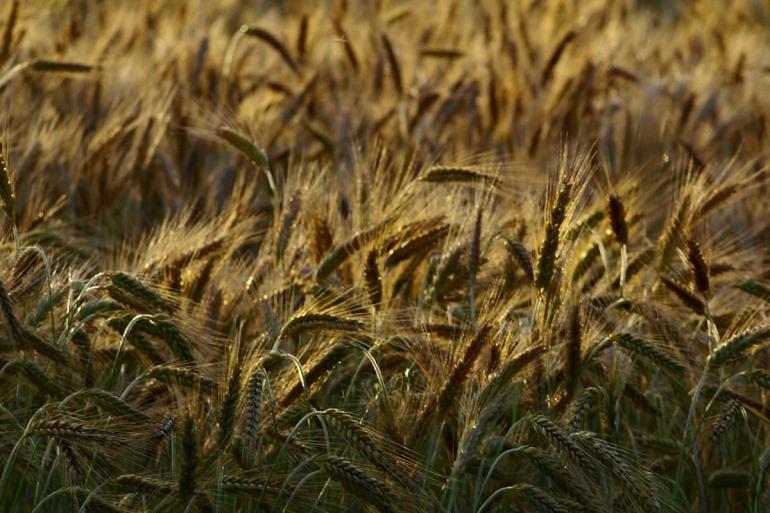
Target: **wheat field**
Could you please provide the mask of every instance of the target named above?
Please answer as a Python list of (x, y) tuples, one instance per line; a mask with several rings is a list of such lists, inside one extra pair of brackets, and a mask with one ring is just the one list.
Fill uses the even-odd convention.
[(369, 512), (373, 513), (770, 512), (770, 168), (769, 164), (770, 4), (759, 0), (596, 0), (298, 1), (6, 0), (0, 6), (0, 511), (9, 513), (82, 512)]

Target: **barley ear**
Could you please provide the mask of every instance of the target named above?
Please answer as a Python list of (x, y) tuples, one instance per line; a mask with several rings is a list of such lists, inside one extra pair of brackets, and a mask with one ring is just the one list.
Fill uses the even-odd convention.
[(688, 261), (692, 275), (693, 281), (697, 290), (705, 296), (708, 295), (710, 287), (709, 268), (705, 260), (698, 242), (692, 239), (687, 239), (687, 245), (688, 251), (687, 255)]
[(379, 309), (382, 298), (382, 280), (378, 264), (378, 253), (375, 249), (371, 249), (367, 255), (364, 273), (364, 278), (366, 285), (368, 298), (370, 302), (375, 309)]
[(2, 200), (2, 208), (14, 226), (16, 221), (15, 216), (15, 203), (16, 199), (15, 195), (14, 186), (8, 166), (7, 155), (7, 143), (4, 142), (0, 147), (0, 200)]
[(15, 26), (18, 19), (18, 15), (20, 0), (13, 0), (9, 7), (8, 14), (5, 20), (3, 34), (0, 43), (0, 66), (4, 65), (7, 61), (9, 59), (12, 48), (14, 31)]
[(607, 207), (607, 213), (613, 233), (618, 243), (622, 245), (628, 245), (628, 228), (626, 220), (626, 214), (624, 205), (619, 196), (615, 194), (611, 194), (609, 197)]

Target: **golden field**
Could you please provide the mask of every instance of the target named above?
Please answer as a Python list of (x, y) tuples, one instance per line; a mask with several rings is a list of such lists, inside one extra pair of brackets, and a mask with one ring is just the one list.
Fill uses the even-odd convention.
[(770, 73), (770, 4), (757, 0), (604, 0), (307, 1), (5, 0), (0, 12), (0, 512), (443, 512), (770, 512), (767, 472), (770, 465), (770, 168), (767, 162)]

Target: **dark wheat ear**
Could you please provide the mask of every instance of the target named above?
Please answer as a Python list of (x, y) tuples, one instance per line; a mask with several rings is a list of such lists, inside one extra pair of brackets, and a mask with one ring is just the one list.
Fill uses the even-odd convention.
[(345, 242), (328, 252), (318, 266), (315, 272), (315, 280), (322, 280), (332, 273), (338, 267), (342, 264), (352, 255), (374, 240), (381, 231), (389, 225), (392, 220), (387, 220), (371, 228), (357, 233)]
[(261, 366), (255, 366), (246, 380), (243, 385), (243, 389), (240, 394), (245, 404), (244, 427), (244, 431), (246, 442), (250, 448), (254, 446), (257, 436), (257, 430), (262, 414), (263, 390), (265, 379), (265, 372)]
[(111, 285), (107, 287), (107, 291), (114, 300), (133, 308), (140, 312), (156, 313), (159, 310), (168, 313), (175, 311), (175, 306), (170, 302), (164, 298), (156, 291), (143, 283), (138, 279), (125, 272), (113, 272), (109, 274)]
[(714, 443), (718, 443), (722, 438), (735, 423), (737, 420), (742, 409), (741, 403), (735, 399), (731, 399), (720, 413), (713, 425), (711, 437), (711, 441)]
[(507, 486), (499, 489), (487, 499), (480, 509), (484, 509), (494, 499), (498, 497), (504, 492), (508, 495), (514, 498), (516, 504), (526, 503), (532, 506), (535, 511), (539, 511), (545, 513), (566, 513), (571, 510), (562, 501), (558, 500), (550, 493), (542, 488), (526, 483), (518, 483), (518, 484)]
[(20, 0), (13, 0), (9, 8), (8, 14), (5, 19), (2, 39), (0, 42), (0, 67), (5, 64), (9, 57), (12, 49), (14, 29), (18, 20), (18, 16)]
[(284, 213), (282, 223), (275, 242), (275, 256), (277, 261), (282, 260), (290, 239), (295, 222), (301, 208), (302, 202), (302, 198), (301, 191), (297, 190), (290, 197)]
[[(238, 355), (232, 355), (232, 360), (229, 365), (226, 391), (222, 399), (219, 423), (219, 427), (218, 446), (223, 449), (231, 439), (237, 420), (238, 413), (237, 408), (240, 398), (241, 386), (241, 363), (238, 359)], [(236, 343), (234, 351), (238, 351)]]
[(748, 472), (730, 469), (720, 469), (715, 471), (709, 476), (708, 483), (709, 488), (716, 489), (746, 489), (749, 484), (751, 476)]
[(356, 319), (322, 313), (304, 313), (292, 317), (283, 327), (281, 331), (281, 337), (287, 337), (294, 336), (309, 332), (327, 331), (338, 332), (359, 333), (363, 331), (366, 327), (365, 323)]
[(21, 323), (15, 312), (13, 302), (3, 282), (0, 280), (0, 317), (5, 325), (6, 330), (12, 343), (19, 349), (33, 349), (52, 361), (63, 364), (67, 361), (64, 353), (57, 347), (50, 343), (45, 341), (32, 331), (21, 324)]
[(528, 418), (529, 423), (535, 431), (539, 433), (550, 442), (550, 444), (565, 452), (570, 459), (578, 466), (583, 468), (592, 474), (597, 471), (597, 463), (590, 453), (574, 440), (567, 431), (557, 424), (543, 415), (538, 414)]
[(607, 216), (610, 222), (611, 228), (617, 242), (622, 245), (628, 245), (628, 228), (626, 218), (626, 211), (623, 203), (619, 196), (615, 194), (611, 194), (608, 199), (607, 208)]
[(630, 352), (640, 355), (656, 365), (673, 373), (680, 376), (686, 373), (687, 367), (672, 354), (653, 343), (644, 339), (634, 336), (628, 333), (620, 333), (614, 337), (614, 341), (622, 348)]
[(589, 387), (584, 390), (576, 401), (573, 406), (572, 415), (569, 422), (569, 426), (572, 431), (579, 431), (588, 417), (591, 409), (602, 400), (607, 400), (607, 392), (601, 387)]
[(98, 66), (76, 62), (60, 61), (54, 61), (42, 59), (36, 59), (29, 64), (29, 69), (37, 72), (50, 73), (87, 73), (98, 70)]
[(332, 428), (356, 451), (390, 479), (395, 481), (410, 489), (415, 489), (413, 477), (399, 463), (392, 451), (379, 440), (374, 437), (364, 425), (348, 413), (342, 410), (332, 408), (324, 411), (324, 417)]
[(764, 325), (759, 327), (746, 330), (731, 337), (715, 348), (708, 359), (709, 368), (716, 369), (729, 362), (740, 359), (749, 349), (765, 342), (770, 339), (770, 325)]
[(282, 409), (288, 408), (293, 402), (297, 400), (308, 387), (311, 387), (322, 378), (325, 374), (333, 369), (343, 360), (350, 350), (350, 344), (343, 340), (329, 345), (327, 349), (318, 348), (316, 358), (310, 362), (304, 376), (304, 380), (299, 380), (293, 387), (288, 390), (278, 403), (278, 407)]
[(661, 275), (661, 282), (680, 299), (680, 301), (698, 315), (705, 315), (706, 311), (706, 304), (697, 295), (693, 293), (685, 286), (675, 280)]
[(767, 302), (770, 302), (770, 288), (760, 283), (755, 281), (750, 280), (734, 285), (734, 287), (746, 293), (761, 299)]
[(320, 462), (321, 467), (331, 479), (340, 483), (343, 488), (363, 501), (375, 507), (382, 513), (395, 513), (398, 509), (397, 504), (398, 498), (390, 486), (365, 471), (347, 459), (333, 455), (327, 455)]
[(475, 322), (476, 316), (476, 293), (477, 277), (480, 265), (481, 251), (482, 213), (482, 208), (478, 207), (468, 253), (468, 268), (469, 274), (468, 287), (469, 305), (472, 322)]
[(539, 290), (544, 290), (549, 286), (557, 270), (556, 262), (559, 249), (561, 228), (566, 216), (571, 199), (574, 185), (573, 182), (565, 178), (561, 183), (553, 206), (550, 213), (550, 220), (546, 225), (544, 238), (540, 249), (537, 266), (537, 273), (535, 284)]
[(385, 257), (384, 263), (386, 268), (390, 268), (411, 257), (416, 254), (425, 252), (436, 245), (448, 236), (452, 228), (449, 224), (440, 223), (434, 227), (418, 234), (414, 237), (399, 244), (389, 251)]
[(421, 410), (413, 426), (410, 442), (414, 442), (419, 437), (425, 434), (424, 432), (435, 415), (441, 416), (445, 414), (453, 399), (457, 397), (485, 344), (491, 331), (491, 326), (487, 326), (481, 328), (467, 346), (462, 357), (452, 370), (438, 394), (431, 397)]
[(63, 399), (67, 394), (67, 389), (60, 382), (53, 378), (41, 367), (36, 363), (32, 361), (24, 359), (10, 361), (2, 367), (7, 371), (13, 371), (18, 375), (22, 375), (25, 379), (36, 387), (39, 391), (56, 399)]
[(697, 241), (688, 238), (687, 243), (687, 257), (694, 285), (699, 292), (704, 295), (708, 295), (710, 288), (709, 267), (702, 253), (700, 246)]
[(235, 149), (242, 153), (246, 157), (256, 166), (266, 168), (268, 165), (268, 157), (264, 150), (258, 145), (247, 138), (247, 137), (236, 131), (227, 127), (221, 127), (216, 130), (216, 135), (229, 144)]
[(482, 223), (482, 209), (478, 208), (475, 221), (469, 250), (468, 263), (471, 279), (474, 281), (479, 269)]
[(659, 246), (659, 263), (660, 269), (664, 269), (668, 267), (672, 258), (676, 242), (687, 225), (689, 220), (691, 208), (691, 201), (690, 194), (684, 194), (676, 204), (676, 208), (668, 218), (666, 227), (660, 239)]
[(335, 19), (333, 22), (334, 28), (341, 41), (346, 57), (352, 68), (356, 71), (359, 69), (359, 61), (350, 38), (344, 29), (341, 20)]
[(265, 43), (276, 51), (284, 62), (296, 75), (300, 76), (301, 74), (298, 65), (286, 46), (275, 36), (266, 29), (254, 26), (246, 26), (241, 29), (244, 35), (253, 37)]
[(486, 174), (479, 170), (472, 167), (451, 166), (437, 165), (430, 167), (427, 171), (421, 178), (422, 181), (433, 183), (475, 183), (497, 187), (501, 182), (497, 177)]
[(513, 257), (517, 264), (522, 269), (530, 284), (534, 284), (535, 278), (534, 266), (532, 256), (529, 250), (525, 247), (521, 241), (517, 240), (512, 240), (505, 238), (504, 241), (509, 254)]
[(367, 255), (364, 273), (364, 278), (366, 285), (368, 298), (371, 304), (375, 309), (379, 309), (382, 298), (382, 280), (378, 263), (378, 253), (376, 249), (371, 249)]
[(543, 86), (547, 85), (553, 74), (554, 69), (570, 43), (574, 41), (577, 37), (577, 32), (570, 30), (562, 37), (552, 52), (543, 70), (541, 78), (541, 85)]
[(93, 442), (108, 445), (114, 445), (118, 440), (117, 436), (110, 431), (64, 417), (36, 420), (28, 425), (26, 435), (39, 435), (80, 442)]
[(319, 214), (315, 214), (310, 217), (310, 249), (314, 260), (317, 264), (322, 260), (325, 254), (330, 251), (334, 243), (331, 229), (326, 219)]
[(565, 371), (567, 380), (572, 388), (577, 380), (582, 360), (583, 321), (581, 318), (580, 308), (576, 306), (573, 309), (569, 317), (567, 342), (565, 346)]
[(737, 184), (727, 184), (720, 188), (709, 192), (709, 194), (705, 200), (699, 206), (695, 214), (695, 219), (698, 220), (708, 217), (711, 213), (719, 208), (733, 198), (741, 189)]
[(296, 41), (296, 48), (300, 61), (304, 59), (307, 48), (308, 24), (308, 18), (307, 14), (303, 14), (301, 18)]
[(532, 363), (539, 360), (546, 350), (545, 345), (540, 344), (531, 346), (515, 355), (508, 358), (480, 391), (478, 397), (479, 404), (487, 404), (494, 401), (497, 396), (507, 394), (510, 387), (519, 373)]
[(172, 413), (170, 411), (165, 413), (159, 422), (155, 425), (147, 438), (146, 444), (144, 448), (144, 455), (145, 463), (148, 464), (152, 463), (159, 451), (159, 449), (164, 440), (174, 431), (175, 425), (175, 419)]
[(395, 88), (399, 95), (403, 93), (403, 87), (401, 69), (395, 51), (391, 42), (387, 35), (383, 33), (381, 36), (381, 40), (386, 54), (391, 73), (391, 77)]
[(2, 200), (2, 207), (11, 222), (15, 224), (15, 208), (16, 200), (13, 182), (10, 175), (7, 158), (7, 144), (3, 142), (0, 146), (0, 200)]

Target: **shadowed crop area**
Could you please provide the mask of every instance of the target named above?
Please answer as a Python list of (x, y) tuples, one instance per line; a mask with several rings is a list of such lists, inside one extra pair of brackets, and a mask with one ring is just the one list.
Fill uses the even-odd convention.
[(319, 512), (418, 513), (693, 513), (770, 511), (770, 201), (769, 133), (770, 4), (757, 0), (594, 0), (300, 1), (0, 0), (0, 512), (246, 513)]

